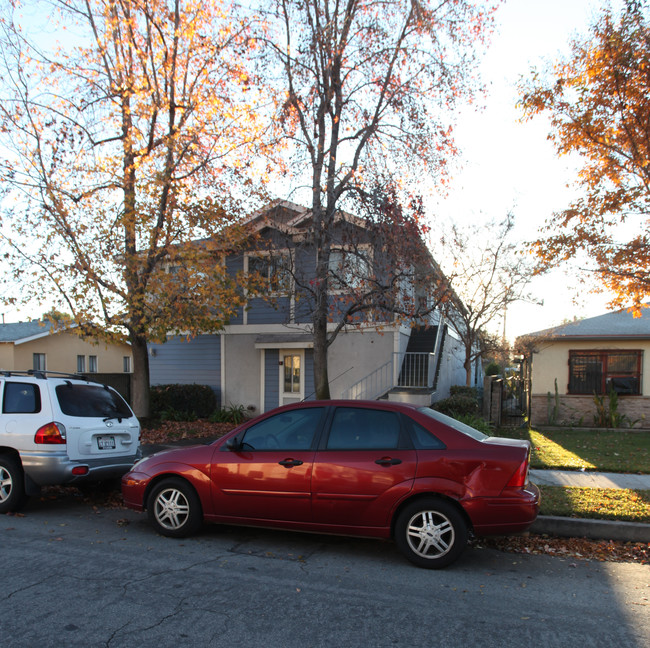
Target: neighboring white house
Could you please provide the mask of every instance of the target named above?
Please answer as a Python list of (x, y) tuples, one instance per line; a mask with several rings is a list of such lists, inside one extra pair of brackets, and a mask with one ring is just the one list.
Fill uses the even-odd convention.
[[(231, 404), (243, 405), (254, 413), (264, 412), (280, 405), (314, 397), (313, 366), (313, 346), (311, 330), (310, 305), (290, 281), (279, 282), (283, 289), (277, 291), (272, 301), (251, 295), (246, 308), (241, 309), (221, 333), (190, 338), (175, 337), (162, 344), (150, 344), (150, 376), (152, 384), (193, 383), (210, 385), (217, 392), (222, 407)], [(329, 349), (328, 368), (332, 398), (373, 399), (384, 397), (402, 400), (408, 399), (427, 404), (448, 396), (450, 386), (465, 383), (462, 345), (439, 312), (432, 312), (424, 322), (395, 324), (392, 319), (366, 321), (359, 326), (347, 328), (338, 335)], [(271, 246), (280, 231), (284, 246), (298, 248), (310, 217), (309, 210), (291, 203), (278, 201), (252, 216), (250, 223)], [(230, 272), (269, 272), (269, 278), (283, 269), (260, 249), (259, 243), (254, 250), (226, 257), (225, 262)], [(290, 254), (293, 264), (312, 264), (312, 257), (302, 252)]]
[(650, 427), (650, 311), (643, 310), (640, 318), (625, 310), (620, 310), (519, 337), (518, 345), (529, 348), (526, 359), (527, 373), (531, 382), (530, 419), (532, 425), (564, 424), (593, 426), (596, 412), (595, 395), (606, 396), (611, 389), (618, 394), (618, 411), (627, 417), (628, 422), (636, 421), (636, 427)]

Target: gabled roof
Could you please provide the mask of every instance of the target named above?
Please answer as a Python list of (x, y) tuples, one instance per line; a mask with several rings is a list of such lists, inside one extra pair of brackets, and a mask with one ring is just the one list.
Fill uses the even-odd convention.
[(593, 340), (650, 339), (650, 311), (643, 308), (641, 317), (634, 317), (633, 313), (625, 309), (607, 313), (592, 318), (588, 318), (528, 334), (524, 337), (545, 338), (549, 340)]
[(32, 321), (4, 324), (0, 324), (0, 343), (12, 342), (18, 344), (52, 334), (54, 331), (52, 326), (49, 322), (45, 322), (41, 320), (30, 320)]

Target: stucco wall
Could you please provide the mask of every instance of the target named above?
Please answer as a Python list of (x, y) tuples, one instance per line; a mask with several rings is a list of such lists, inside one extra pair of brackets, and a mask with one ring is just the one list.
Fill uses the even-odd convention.
[(11, 369), (15, 369), (14, 362), (14, 350), (13, 343), (2, 343), (0, 346), (0, 369), (10, 370)]
[(328, 371), (330, 383), (331, 398), (342, 398), (345, 391), (387, 362), (391, 362), (395, 345), (395, 336), (400, 334), (392, 331), (381, 333), (370, 331), (361, 332), (357, 330), (341, 334), (336, 338), (330, 349), (328, 361)]
[(110, 346), (105, 343), (94, 343), (80, 338), (73, 334), (67, 333), (58, 333), (20, 344), (14, 346), (13, 366), (2, 366), (3, 369), (26, 370), (33, 368), (33, 353), (42, 353), (46, 354), (46, 370), (73, 373), (77, 371), (77, 355), (84, 355), (86, 359), (86, 372), (89, 368), (88, 361), (88, 355), (97, 356), (97, 372), (102, 373), (123, 373), (123, 356), (132, 357), (131, 349), (128, 344), (115, 344)]
[(569, 375), (569, 350), (644, 350), (641, 387), (644, 394), (648, 394), (650, 387), (650, 342), (643, 340), (641, 341), (619, 342), (564, 341), (551, 343), (533, 354), (532, 367), (532, 390), (534, 394), (554, 393), (554, 382), (557, 377), (558, 394), (567, 394)]
[[(593, 395), (567, 395), (569, 376), (569, 351), (608, 350), (643, 350), (643, 357), (641, 375), (642, 396), (618, 396), (618, 412), (625, 415), (629, 421), (637, 422), (635, 427), (650, 427), (650, 342), (642, 340), (630, 341), (566, 341), (549, 343), (533, 355), (532, 368), (531, 424), (536, 425), (546, 425), (553, 424), (583, 426), (593, 426), (596, 407)], [(557, 413), (556, 411), (555, 382), (557, 378)]]
[(451, 331), (451, 328), (446, 337), (444, 345), (442, 362), (441, 363), (436, 392), (434, 396), (434, 402), (447, 398), (450, 394), (450, 387), (456, 385), (465, 385), (466, 381), (466, 373), (463, 366), (465, 351), (463, 345)]

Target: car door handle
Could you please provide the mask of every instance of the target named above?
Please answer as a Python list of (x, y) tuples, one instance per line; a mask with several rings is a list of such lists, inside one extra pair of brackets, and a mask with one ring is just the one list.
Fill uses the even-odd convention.
[(400, 459), (388, 457), (384, 457), (375, 461), (376, 464), (384, 466), (395, 465), (401, 464), (402, 460)]
[(291, 459), (286, 459), (284, 460), (278, 462), (278, 463), (283, 466), (288, 468), (291, 467), (298, 466), (303, 464), (303, 461), (299, 460)]

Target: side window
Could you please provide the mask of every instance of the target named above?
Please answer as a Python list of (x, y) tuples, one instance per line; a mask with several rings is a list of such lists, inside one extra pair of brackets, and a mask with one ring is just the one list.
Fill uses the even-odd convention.
[(311, 448), (323, 414), (323, 408), (318, 407), (293, 410), (281, 413), (264, 420), (247, 429), (242, 440), (244, 450), (306, 450)]
[(40, 391), (37, 385), (29, 383), (5, 383), (3, 402), (3, 413), (38, 413), (41, 409), (41, 404)]
[(399, 415), (394, 412), (359, 408), (340, 407), (336, 409), (331, 426), (326, 449), (348, 450), (395, 449), (400, 448), (400, 422)]
[(433, 434), (421, 425), (406, 416), (407, 426), (410, 430), (411, 435), (415, 448), (424, 450), (433, 449), (443, 449), (447, 446)]

